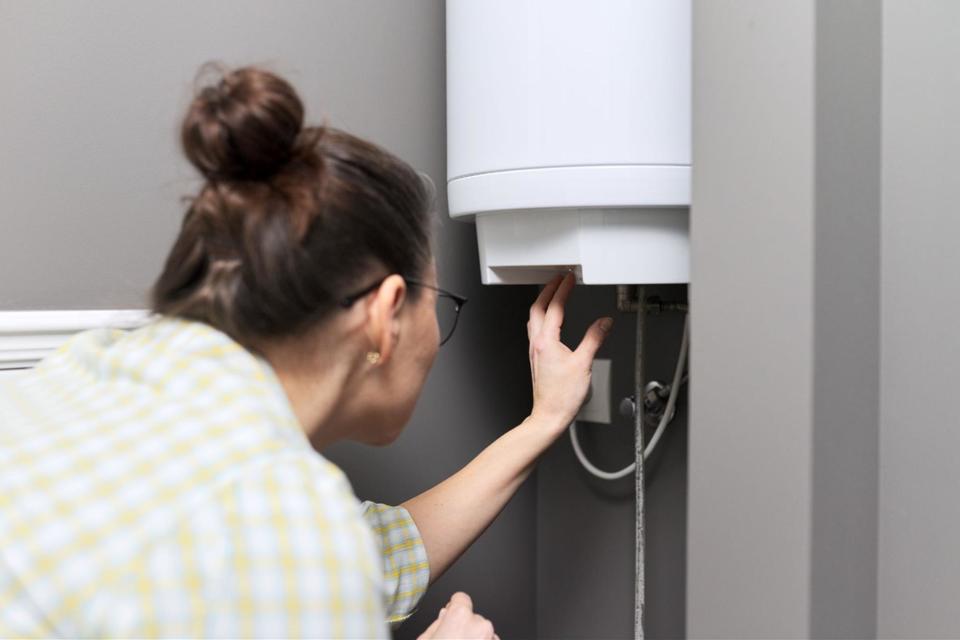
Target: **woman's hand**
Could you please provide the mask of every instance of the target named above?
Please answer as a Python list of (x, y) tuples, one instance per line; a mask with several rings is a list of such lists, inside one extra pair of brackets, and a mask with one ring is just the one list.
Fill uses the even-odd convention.
[[(528, 329), (530, 344), (529, 354), (533, 381), (533, 407), (530, 417), (502, 435), (461, 470), (438, 485), (403, 504), (413, 518), (424, 542), (430, 567), (431, 581), (436, 580), (489, 525), (532, 471), (536, 461), (573, 420), (589, 389), (592, 361), (612, 322), (612, 318), (602, 318), (591, 325), (580, 345), (573, 352), (560, 342), (560, 335), (565, 303), (574, 284), (572, 276), (565, 279), (557, 278), (549, 283), (531, 308)], [(421, 638), (430, 638), (451, 613), (450, 607), (458, 597), (454, 596), (442, 617)]]
[(467, 594), (459, 592), (454, 594), (449, 602), (441, 611), (437, 619), (419, 636), (417, 640), (438, 640), (445, 639), (468, 640), (499, 640), (490, 621), (473, 612), (473, 602)]
[(559, 340), (564, 313), (564, 306), (574, 285), (573, 273), (564, 277), (558, 276), (548, 283), (532, 306), (527, 327), (530, 346), (529, 353), (533, 385), (533, 408), (531, 416), (555, 427), (558, 436), (574, 418), (584, 401), (590, 385), (592, 360), (613, 323), (612, 318), (600, 318), (591, 325), (576, 350), (569, 349)]

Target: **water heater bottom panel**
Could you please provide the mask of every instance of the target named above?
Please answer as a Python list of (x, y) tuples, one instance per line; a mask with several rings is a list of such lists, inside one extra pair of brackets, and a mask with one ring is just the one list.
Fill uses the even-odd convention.
[(581, 283), (602, 285), (619, 284), (661, 284), (689, 282), (689, 208), (650, 209), (646, 208), (541, 209), (478, 214), (476, 220), (482, 280), (484, 284), (543, 284), (558, 272), (574, 269)]

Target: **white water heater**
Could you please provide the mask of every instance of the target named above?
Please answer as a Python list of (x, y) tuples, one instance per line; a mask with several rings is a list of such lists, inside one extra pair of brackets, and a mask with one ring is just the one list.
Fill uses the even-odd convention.
[(475, 219), (483, 283), (545, 283), (556, 271), (574, 269), (580, 281), (589, 284), (648, 284), (689, 282), (691, 0), (447, 0), (447, 109), (449, 214), (455, 219)]

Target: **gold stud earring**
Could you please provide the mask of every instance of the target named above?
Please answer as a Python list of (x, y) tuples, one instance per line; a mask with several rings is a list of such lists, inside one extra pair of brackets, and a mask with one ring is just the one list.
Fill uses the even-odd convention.
[(366, 358), (368, 362), (372, 365), (378, 364), (381, 358), (381, 354), (378, 352), (372, 351), (367, 353)]

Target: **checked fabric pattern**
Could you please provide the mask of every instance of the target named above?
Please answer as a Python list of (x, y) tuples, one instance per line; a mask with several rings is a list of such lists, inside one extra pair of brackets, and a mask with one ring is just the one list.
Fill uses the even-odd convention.
[(222, 333), (202, 323), (162, 317), (135, 331), (101, 330), (80, 333), (32, 371), (0, 381), (0, 637), (389, 637), (388, 623), (409, 617), (428, 584), (429, 569), (421, 537), (405, 508), (358, 502), (343, 472), (311, 448), (270, 366)]

